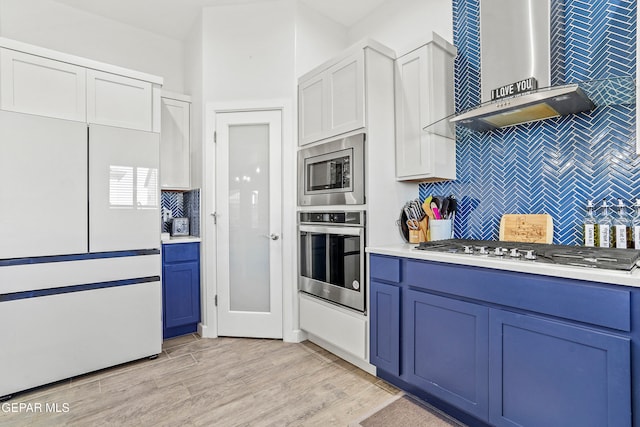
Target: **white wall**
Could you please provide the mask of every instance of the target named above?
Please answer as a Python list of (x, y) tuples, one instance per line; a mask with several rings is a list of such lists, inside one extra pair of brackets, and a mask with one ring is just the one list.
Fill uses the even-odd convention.
[(61, 4), (51, 0), (0, 0), (0, 36), (132, 69), (164, 77), (165, 89), (176, 92), (183, 92), (183, 76), (182, 69), (183, 57), (182, 44), (178, 41), (149, 32)]
[(451, 0), (387, 0), (366, 17), (348, 29), (348, 36), (350, 44), (364, 38), (372, 38), (397, 51), (403, 50), (418, 41), (427, 37), (434, 31), (449, 41), (453, 43), (453, 16)]
[(203, 10), (204, 69), (205, 83), (205, 100), (221, 103), (226, 101), (291, 98), (295, 95), (294, 85), (295, 55), (294, 21), (295, 11), (295, 4), (293, 0), (280, 0), (280, 1), (212, 7), (208, 7)]
[(203, 74), (203, 33), (202, 14), (196, 20), (193, 27), (187, 36), (183, 44), (184, 56), (184, 91), (192, 97), (190, 130), (191, 144), (191, 185), (195, 188), (202, 188), (203, 182), (202, 141), (204, 133), (204, 127), (203, 116), (204, 106), (203, 89), (204, 85)]
[(284, 303), (283, 308), (284, 339), (288, 341), (299, 341), (301, 334), (298, 327), (297, 292), (295, 269), (296, 228), (295, 221), (295, 140), (294, 136), (296, 86), (295, 69), (295, 23), (296, 9), (295, 0), (276, 0), (262, 3), (240, 4), (204, 8), (202, 20), (202, 92), (205, 109), (203, 118), (204, 122), (203, 155), (205, 160), (203, 198), (204, 211), (203, 224), (207, 266), (204, 279), (205, 294), (209, 295), (205, 304), (206, 315), (205, 336), (216, 336), (216, 309), (211, 296), (217, 293), (215, 251), (216, 226), (209, 213), (216, 211), (215, 188), (215, 147), (212, 141), (216, 110), (283, 107), (282, 171), (283, 175), (282, 202), (283, 292)]
[(348, 28), (326, 17), (308, 6), (304, 3), (298, 1), (296, 15), (296, 77), (299, 77), (339, 53), (349, 45), (348, 34)]

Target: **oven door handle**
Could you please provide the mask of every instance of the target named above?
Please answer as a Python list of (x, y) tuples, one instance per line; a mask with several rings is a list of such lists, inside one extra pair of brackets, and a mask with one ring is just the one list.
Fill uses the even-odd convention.
[(365, 228), (359, 227), (339, 227), (307, 225), (299, 225), (299, 232), (306, 232), (328, 234), (339, 235), (362, 236)]

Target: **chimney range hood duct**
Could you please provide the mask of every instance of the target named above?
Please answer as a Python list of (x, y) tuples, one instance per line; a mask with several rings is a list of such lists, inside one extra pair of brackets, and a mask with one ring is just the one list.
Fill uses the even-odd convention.
[[(549, 0), (480, 0), (481, 84), (482, 104), (478, 107), (455, 116), (450, 121), (475, 130), (484, 131), (565, 115), (592, 110), (595, 106), (578, 84), (550, 87), (550, 7)], [(496, 100), (496, 96), (505, 96)]]

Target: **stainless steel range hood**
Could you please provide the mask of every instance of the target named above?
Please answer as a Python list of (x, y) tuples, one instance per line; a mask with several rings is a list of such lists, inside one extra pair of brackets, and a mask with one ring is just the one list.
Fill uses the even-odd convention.
[(486, 131), (544, 119), (592, 110), (596, 106), (577, 84), (546, 88), (510, 98), (487, 103), (454, 117), (450, 121), (478, 131)]
[[(482, 105), (456, 116), (449, 121), (480, 131), (485, 131), (553, 117), (588, 111), (596, 107), (577, 84), (550, 87), (550, 0), (480, 0), (481, 86)], [(516, 83), (525, 81), (533, 79), (537, 84), (527, 92), (499, 99), (492, 99), (492, 92), (501, 95), (499, 88), (503, 88), (502, 94), (515, 92)]]

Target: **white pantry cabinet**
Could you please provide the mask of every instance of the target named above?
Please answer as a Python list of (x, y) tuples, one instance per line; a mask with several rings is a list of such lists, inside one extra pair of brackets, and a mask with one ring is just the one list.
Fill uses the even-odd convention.
[(160, 151), (160, 180), (161, 188), (168, 189), (184, 190), (190, 188), (190, 97), (184, 95), (172, 94), (164, 91), (161, 100), (161, 128)]
[(300, 126), (299, 145), (303, 145), (365, 127), (365, 89), (365, 58), (364, 49), (357, 49), (346, 57), (340, 59), (320, 71), (315, 70), (299, 79), (299, 120)]
[(92, 123), (148, 131), (152, 131), (152, 83), (96, 70), (87, 70), (87, 122)]
[(86, 118), (86, 70), (81, 67), (67, 63), (4, 48), (0, 48), (0, 107), (4, 110), (27, 113), (84, 122)]
[(454, 113), (454, 60), (456, 53), (456, 48), (435, 33), (427, 43), (400, 56), (396, 60), (395, 86), (396, 122), (396, 176), (398, 180), (417, 181), (432, 181), (456, 179), (455, 146), (455, 126), (444, 120), (426, 130), (422, 129)]

